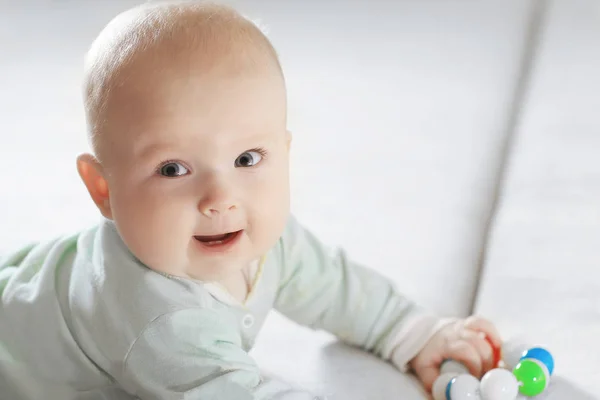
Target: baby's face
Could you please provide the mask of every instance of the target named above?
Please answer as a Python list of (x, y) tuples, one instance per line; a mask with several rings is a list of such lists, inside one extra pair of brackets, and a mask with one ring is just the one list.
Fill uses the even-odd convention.
[(121, 236), (134, 255), (152, 269), (174, 275), (204, 280), (218, 280), (240, 269), (272, 247), (280, 236), (289, 214), (289, 135), (286, 130), (286, 97), (282, 77), (270, 72), (254, 72), (243, 75), (215, 71), (201, 76), (185, 73), (159, 80), (140, 74), (131, 82), (114, 90), (107, 114), (109, 118), (103, 161), (109, 188), (111, 212)]

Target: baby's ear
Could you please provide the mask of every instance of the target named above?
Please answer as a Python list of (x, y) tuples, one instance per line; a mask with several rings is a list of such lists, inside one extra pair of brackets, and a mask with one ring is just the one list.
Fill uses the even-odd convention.
[(98, 160), (91, 154), (83, 154), (77, 157), (77, 167), (79, 174), (85, 185), (92, 199), (99, 209), (103, 216), (109, 219), (112, 219), (112, 215), (109, 198), (109, 193), (107, 181), (104, 177), (102, 167)]

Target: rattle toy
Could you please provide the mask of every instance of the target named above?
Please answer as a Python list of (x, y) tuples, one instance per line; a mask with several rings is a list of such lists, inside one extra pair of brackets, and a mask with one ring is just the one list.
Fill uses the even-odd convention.
[(508, 365), (502, 358), (502, 351), (493, 347), (494, 351), (494, 364), (495, 368), (487, 372), (480, 381), (469, 373), (465, 366), (453, 360), (446, 360), (441, 367), (441, 373), (433, 385), (432, 392), (434, 400), (515, 400), (519, 394), (529, 397), (539, 395), (548, 387), (554, 368), (554, 359), (550, 352), (541, 347), (533, 347), (521, 352), (516, 365)]

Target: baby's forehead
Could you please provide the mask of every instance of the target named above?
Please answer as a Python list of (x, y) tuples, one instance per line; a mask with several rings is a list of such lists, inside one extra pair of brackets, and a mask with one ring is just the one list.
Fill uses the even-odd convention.
[(218, 5), (192, 2), (172, 2), (137, 7), (118, 16), (110, 22), (93, 43), (86, 58), (85, 79), (85, 107), (93, 143), (101, 131), (101, 127), (114, 94), (128, 90), (147, 91), (150, 96), (153, 88), (168, 88), (165, 83), (193, 78), (211, 72), (228, 73), (233, 74), (250, 71), (255, 72), (260, 71), (283, 78), (275, 51), (268, 40), (256, 25), (230, 8)]

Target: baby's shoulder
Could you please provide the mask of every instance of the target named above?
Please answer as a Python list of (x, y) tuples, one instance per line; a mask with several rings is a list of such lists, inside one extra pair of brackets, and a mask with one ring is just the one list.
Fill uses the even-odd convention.
[[(89, 358), (106, 371), (115, 372), (136, 341), (150, 330), (159, 329), (167, 335), (189, 330), (187, 324), (194, 323), (204, 328), (226, 318), (208, 291), (198, 283), (163, 276), (145, 267), (130, 254), (109, 222), (104, 222), (78, 233), (25, 246), (3, 257), (0, 261), (1, 312), (0, 319), (0, 342), (10, 343), (15, 354), (31, 354), (34, 361), (39, 358), (46, 360), (47, 366), (64, 359), (64, 354), (86, 354), (76, 360), (82, 361), (77, 368), (89, 364), (85, 361)], [(18, 330), (2, 330), (1, 325), (20, 326)], [(48, 332), (62, 336), (58, 343), (53, 335), (48, 336)]]

